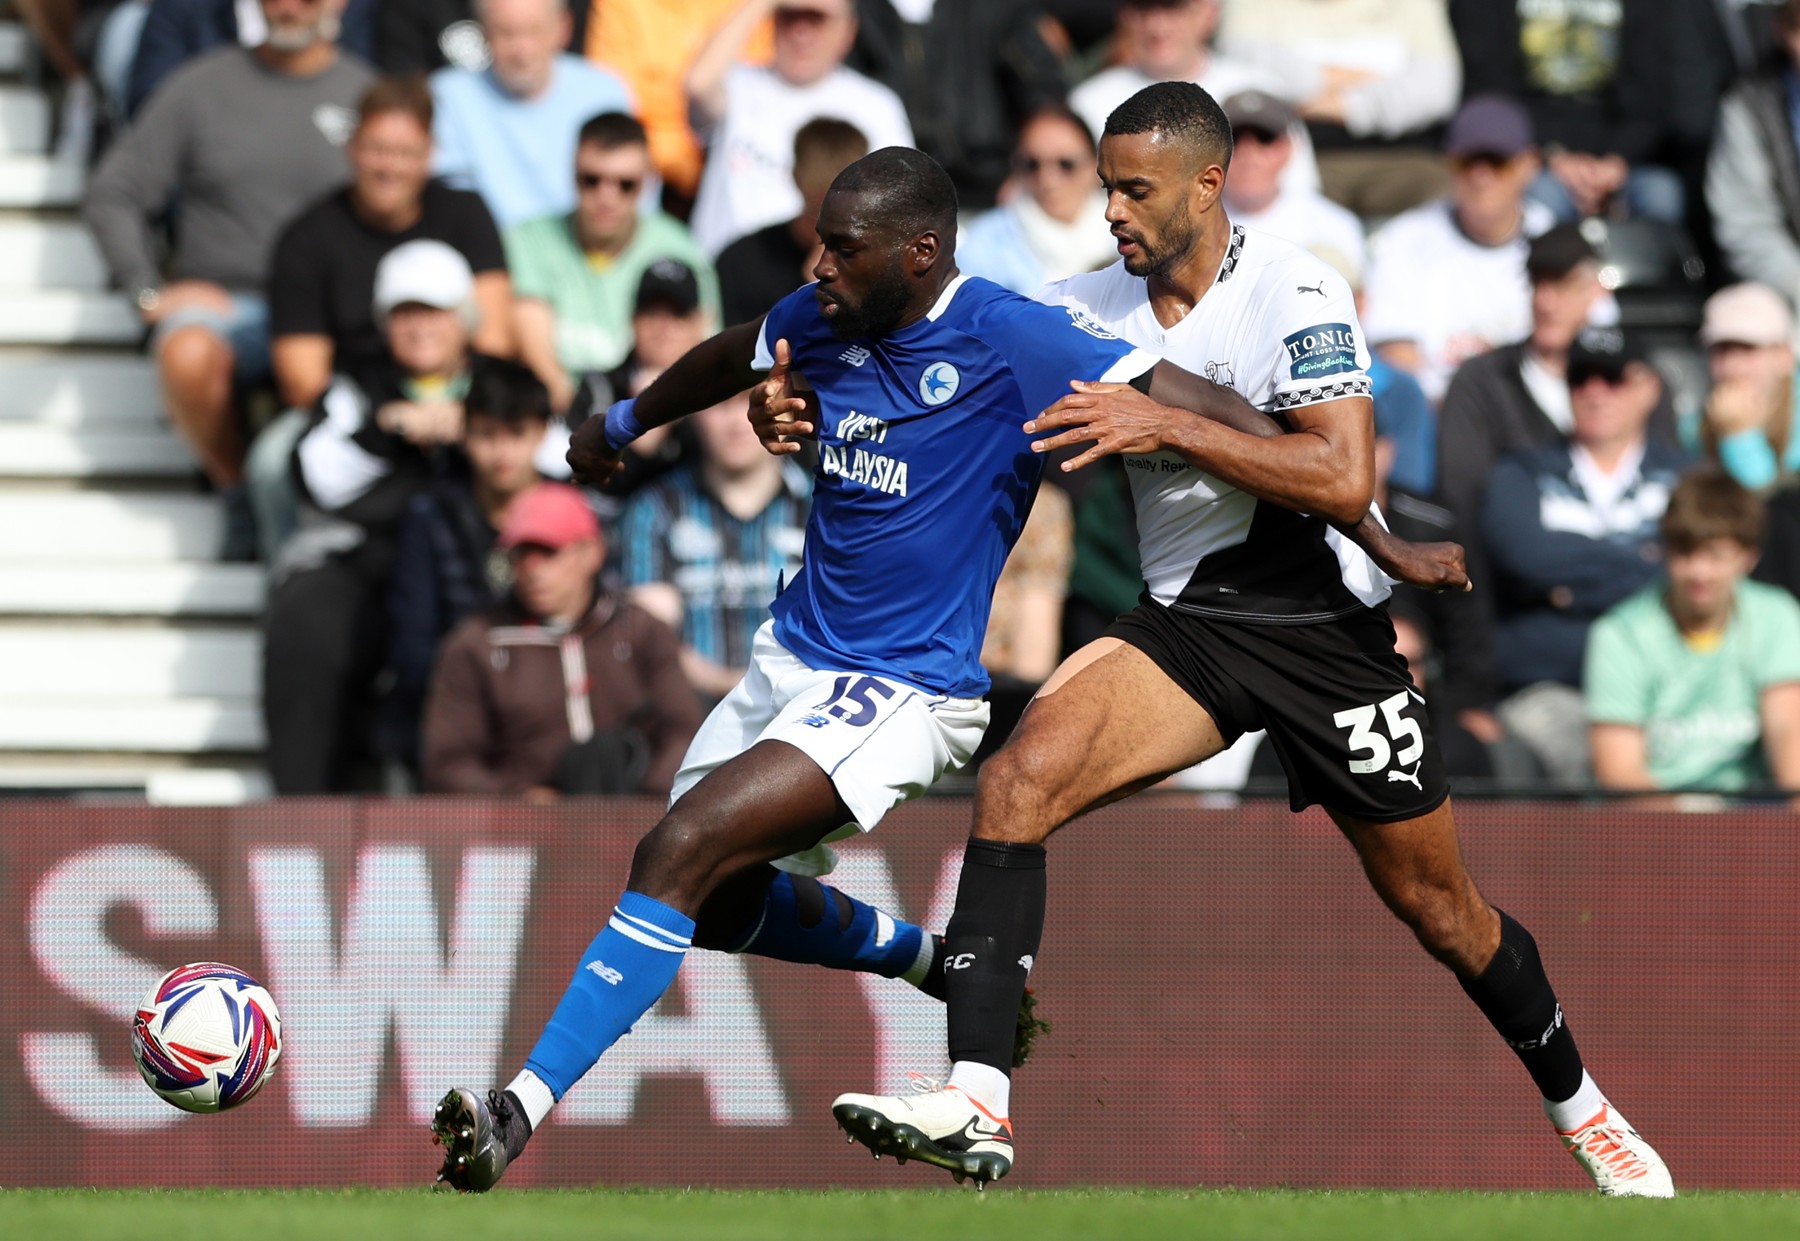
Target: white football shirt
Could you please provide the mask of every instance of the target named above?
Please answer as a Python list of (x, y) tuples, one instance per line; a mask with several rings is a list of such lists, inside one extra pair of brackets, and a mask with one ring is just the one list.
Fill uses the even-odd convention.
[[(1329, 265), (1289, 242), (1233, 224), (1231, 240), (1214, 283), (1185, 318), (1165, 329), (1150, 306), (1146, 281), (1127, 272), (1122, 262), (1049, 285), (1037, 296), (1048, 303), (1079, 308), (1126, 341), (1236, 391), (1250, 403), (1279, 418), (1284, 410), (1370, 393), (1369, 360), (1349, 286)], [(1134, 497), (1145, 580), (1152, 597), (1164, 605), (1232, 620), (1294, 624), (1330, 619), (1385, 600), (1391, 583), (1360, 549), (1342, 538), (1323, 520), (1261, 501), (1168, 452), (1124, 457)]]

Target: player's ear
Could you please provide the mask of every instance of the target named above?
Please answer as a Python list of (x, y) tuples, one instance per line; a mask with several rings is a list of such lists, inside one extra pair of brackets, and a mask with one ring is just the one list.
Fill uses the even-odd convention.
[(922, 275), (932, 267), (942, 247), (942, 239), (935, 230), (928, 230), (915, 236), (908, 248), (908, 256), (914, 273)]
[(1210, 206), (1220, 198), (1226, 179), (1226, 170), (1217, 162), (1209, 162), (1197, 175), (1192, 184), (1192, 191), (1200, 201), (1201, 206)]

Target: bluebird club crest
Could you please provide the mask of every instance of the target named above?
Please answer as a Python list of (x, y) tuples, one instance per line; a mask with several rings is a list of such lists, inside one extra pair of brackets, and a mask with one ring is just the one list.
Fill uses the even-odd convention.
[(946, 361), (939, 361), (928, 366), (921, 376), (918, 389), (920, 398), (927, 406), (938, 406), (950, 400), (956, 393), (960, 384), (960, 374), (954, 366)]

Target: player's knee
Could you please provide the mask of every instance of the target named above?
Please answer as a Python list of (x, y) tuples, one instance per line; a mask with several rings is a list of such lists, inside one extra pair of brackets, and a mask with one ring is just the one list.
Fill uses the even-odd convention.
[(704, 898), (710, 887), (709, 880), (718, 860), (717, 842), (701, 823), (679, 812), (678, 808), (668, 814), (640, 840), (635, 850), (628, 885), (630, 889), (682, 907), (691, 907)]
[(1040, 843), (1058, 826), (1054, 804), (1054, 774), (1038, 753), (1026, 747), (1005, 746), (984, 763), (977, 774), (975, 836), (1017, 843)]

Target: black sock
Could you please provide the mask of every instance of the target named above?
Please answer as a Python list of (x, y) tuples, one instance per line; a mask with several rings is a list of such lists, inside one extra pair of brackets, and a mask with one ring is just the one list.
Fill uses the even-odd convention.
[(528, 1112), (516, 1093), (509, 1089), (504, 1092), (503, 1098), (511, 1111), (510, 1123), (503, 1134), (504, 1143), (507, 1149), (509, 1162), (522, 1152), (533, 1131)]
[(924, 979), (917, 984), (919, 990), (929, 997), (944, 1003), (946, 999), (946, 985), (944, 964), (947, 957), (945, 936), (927, 932), (930, 936), (932, 943), (932, 958)]
[(944, 963), (951, 1061), (968, 1061), (987, 1065), (1010, 1075), (1019, 1006), (1033, 960), (1039, 948), (1046, 909), (1045, 847), (971, 839), (967, 845), (955, 910), (946, 931)]
[(1581, 1086), (1584, 1065), (1546, 974), (1535, 943), (1528, 931), (1503, 911), (1498, 911), (1501, 924), (1501, 942), (1493, 959), (1479, 977), (1459, 981), (1466, 992), (1523, 1063), (1544, 1098), (1556, 1103), (1571, 1098)]

